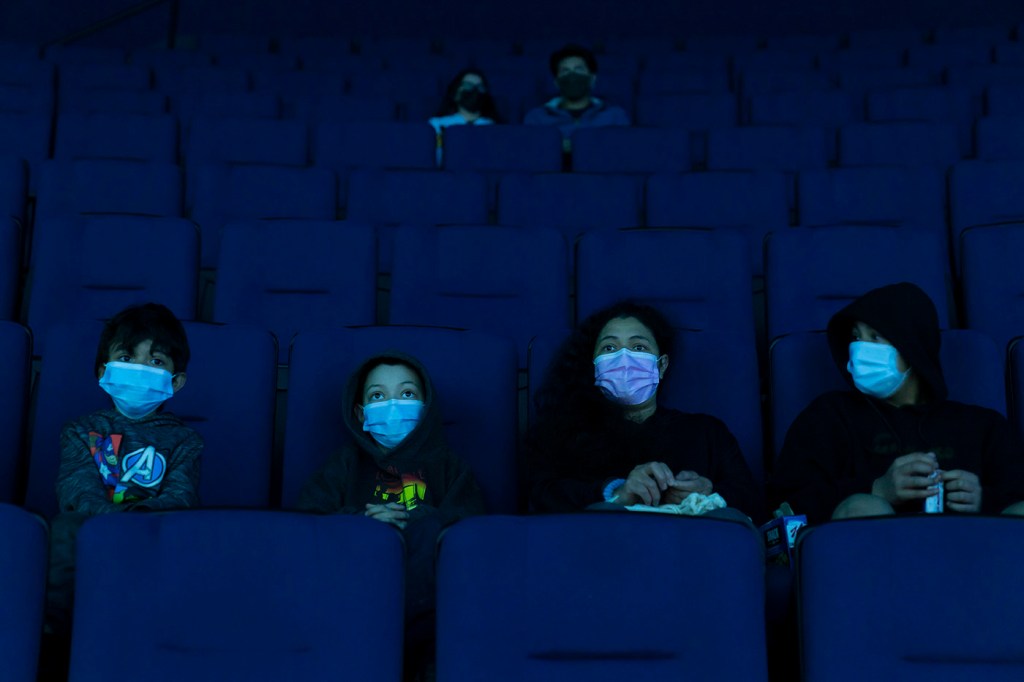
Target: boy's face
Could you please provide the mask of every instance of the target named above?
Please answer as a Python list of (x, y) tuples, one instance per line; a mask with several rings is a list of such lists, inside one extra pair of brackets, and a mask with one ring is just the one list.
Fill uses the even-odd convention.
[[(172, 388), (176, 392), (184, 386), (186, 379), (185, 372), (175, 374), (174, 362), (167, 354), (158, 349), (154, 350), (152, 339), (146, 339), (136, 345), (134, 349), (128, 349), (119, 344), (112, 344), (108, 354), (107, 362), (121, 362), (143, 364), (167, 371), (172, 374)], [(103, 375), (105, 368), (101, 367), (99, 374), (100, 379)]]

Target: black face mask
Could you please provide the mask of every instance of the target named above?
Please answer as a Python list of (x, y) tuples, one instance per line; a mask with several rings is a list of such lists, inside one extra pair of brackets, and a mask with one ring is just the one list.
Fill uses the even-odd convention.
[(470, 113), (477, 114), (481, 112), (483, 106), (485, 95), (481, 89), (473, 87), (459, 90), (456, 96), (456, 102), (458, 106)]
[(591, 76), (586, 74), (576, 73), (568, 73), (558, 77), (557, 82), (560, 92), (563, 98), (570, 101), (577, 101), (585, 98), (590, 94), (591, 80)]

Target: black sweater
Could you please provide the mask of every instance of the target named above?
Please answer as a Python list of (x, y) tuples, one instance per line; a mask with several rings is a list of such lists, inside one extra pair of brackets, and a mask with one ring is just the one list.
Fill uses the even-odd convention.
[(583, 429), (574, 435), (563, 439), (563, 446), (543, 439), (531, 442), (531, 501), (533, 509), (540, 512), (568, 512), (581, 510), (589, 505), (603, 501), (603, 489), (612, 480), (626, 477), (635, 466), (650, 462), (663, 462), (674, 472), (692, 471), (711, 480), (714, 491), (721, 495), (730, 507), (734, 507), (757, 520), (762, 516), (761, 494), (734, 437), (720, 420), (704, 414), (690, 414), (667, 408), (658, 408), (654, 414), (640, 424), (621, 418), (606, 421), (601, 428)]

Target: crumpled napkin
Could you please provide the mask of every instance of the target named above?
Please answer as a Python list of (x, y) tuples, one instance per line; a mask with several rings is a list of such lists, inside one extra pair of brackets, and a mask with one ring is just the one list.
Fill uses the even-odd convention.
[(626, 506), (626, 510), (635, 511), (696, 516), (712, 510), (728, 507), (726, 501), (718, 494), (704, 495), (696, 493), (690, 493), (680, 504), (653, 506), (639, 504)]

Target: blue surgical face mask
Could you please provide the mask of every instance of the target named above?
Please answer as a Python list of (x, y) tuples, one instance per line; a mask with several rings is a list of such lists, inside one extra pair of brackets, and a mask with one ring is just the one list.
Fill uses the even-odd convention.
[(117, 410), (129, 418), (138, 419), (150, 414), (174, 394), (171, 373), (166, 370), (141, 364), (113, 361), (106, 363), (103, 375), (99, 381), (100, 387), (110, 395)]
[(413, 430), (419, 422), (424, 408), (424, 402), (417, 400), (406, 400), (392, 399), (384, 401), (368, 403), (363, 406), (363, 430), (368, 432), (380, 445), (389, 450), (394, 448), (402, 442)]
[(866, 394), (881, 399), (889, 398), (897, 391), (909, 375), (910, 371), (900, 372), (897, 368), (898, 351), (891, 345), (870, 342), (856, 341), (849, 344), (849, 360), (847, 368), (857, 389)]

